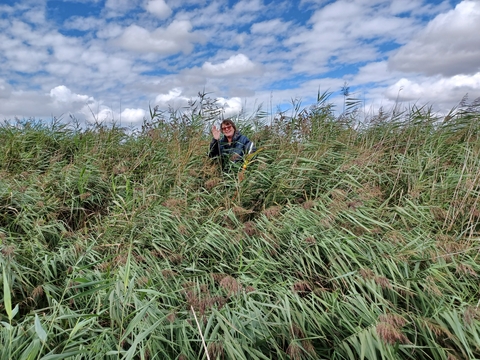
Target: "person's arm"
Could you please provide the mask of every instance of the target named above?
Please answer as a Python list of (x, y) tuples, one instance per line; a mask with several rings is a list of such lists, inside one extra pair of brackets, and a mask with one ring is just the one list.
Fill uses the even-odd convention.
[(237, 161), (244, 157), (246, 154), (254, 152), (256, 149), (253, 142), (249, 140), (246, 136), (242, 135), (238, 138), (238, 139), (235, 144), (234, 152), (239, 155), (233, 160)]
[(254, 143), (248, 138), (246, 136), (242, 135), (241, 140), (242, 145), (243, 143), (243, 152), (242, 156), (255, 152), (256, 150)]
[(221, 155), (220, 146), (219, 140), (221, 135), (219, 129), (214, 125), (213, 124), (212, 131), (212, 140), (210, 144), (209, 152), (208, 156), (211, 158)]

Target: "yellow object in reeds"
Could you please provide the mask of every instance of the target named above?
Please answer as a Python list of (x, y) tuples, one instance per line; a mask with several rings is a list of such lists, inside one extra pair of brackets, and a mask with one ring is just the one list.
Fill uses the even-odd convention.
[(244, 162), (242, 166), (242, 169), (245, 170), (248, 166), (249, 164), (253, 159), (259, 152), (264, 150), (264, 148), (261, 148), (252, 153), (247, 154), (244, 158)]

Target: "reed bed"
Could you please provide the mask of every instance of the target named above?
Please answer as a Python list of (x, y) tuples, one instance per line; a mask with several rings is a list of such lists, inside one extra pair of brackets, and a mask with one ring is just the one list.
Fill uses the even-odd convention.
[(267, 122), (256, 115), (238, 124), (262, 149), (244, 174), (221, 172), (216, 162), (206, 158), (209, 139), (204, 128), (214, 107), (184, 115), (153, 113), (137, 133), (114, 125), (94, 124), (83, 129), (70, 124), (41, 122), (36, 120), (5, 122), (0, 127), (0, 280), (0, 359), (472, 359), (480, 357), (479, 233), (480, 227), (480, 127), (478, 107), (463, 103), (442, 119), (426, 108), (414, 108), (401, 113), (380, 114), (361, 124), (354, 112), (337, 117), (323, 95), (317, 105), (286, 117), (282, 113)]

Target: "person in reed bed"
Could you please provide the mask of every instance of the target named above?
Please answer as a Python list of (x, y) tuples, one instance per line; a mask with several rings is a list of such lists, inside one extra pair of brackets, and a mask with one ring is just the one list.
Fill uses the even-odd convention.
[(219, 129), (214, 125), (212, 128), (212, 134), (213, 138), (210, 144), (209, 153), (209, 158), (214, 158), (218, 157), (220, 160), (224, 170), (228, 169), (230, 164), (241, 162), (246, 154), (254, 153), (256, 149), (253, 142), (249, 140), (246, 136), (240, 133), (231, 119), (226, 119), (222, 121)]

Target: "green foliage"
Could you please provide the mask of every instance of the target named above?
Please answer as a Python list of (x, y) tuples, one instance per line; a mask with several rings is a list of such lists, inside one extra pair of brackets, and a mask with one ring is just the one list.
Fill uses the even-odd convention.
[(381, 113), (361, 123), (346, 96), (346, 112), (336, 119), (327, 93), (319, 94), (316, 106), (303, 110), (296, 101), (291, 115), (277, 114), (267, 126), (264, 112), (238, 125), (262, 148), (245, 172), (222, 173), (215, 162), (206, 157), (209, 140), (204, 125), (216, 117), (219, 108), (203, 94), (186, 113), (161, 113), (151, 108), (151, 118), (137, 134), (119, 127), (96, 125), (83, 129), (57, 123), (45, 124), (34, 120), (0, 125), (0, 289), (0, 359), (471, 359), (480, 357), (480, 318), (478, 287), (480, 211), (479, 122), (478, 107), (463, 103), (442, 120), (426, 108), (413, 108), (405, 112)]

